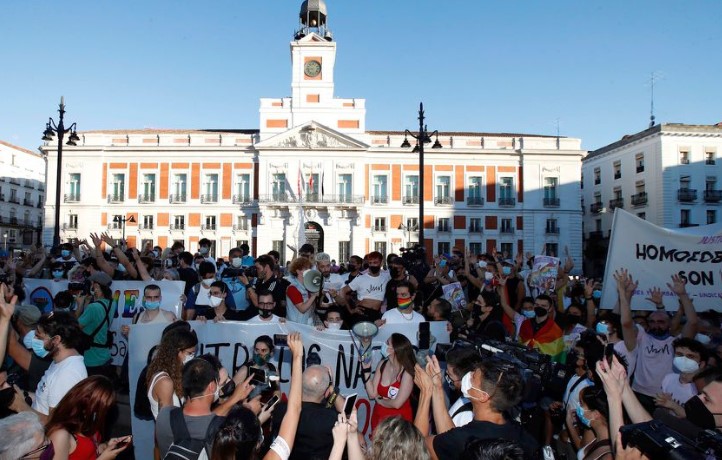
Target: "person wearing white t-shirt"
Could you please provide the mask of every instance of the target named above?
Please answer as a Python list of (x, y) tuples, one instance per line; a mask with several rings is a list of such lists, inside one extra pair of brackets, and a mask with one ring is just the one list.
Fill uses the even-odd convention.
[(408, 281), (400, 281), (396, 287), (396, 298), (398, 307), (386, 311), (383, 315), (381, 319), (375, 322), (378, 327), (388, 323), (417, 324), (425, 321), (425, 317), (414, 310), (415, 288)]
[[(658, 310), (650, 314), (647, 320), (649, 325), (648, 332), (636, 327), (631, 313), (630, 302), (637, 285), (626, 271), (616, 271), (614, 275), (619, 296), (621, 320), (624, 340), (627, 348), (636, 353), (636, 364), (634, 381), (632, 387), (641, 404), (652, 414), (655, 407), (655, 396), (662, 391), (661, 383), (664, 377), (673, 371), (674, 354), (672, 345), (675, 339), (670, 333), (671, 325), (670, 316), (665, 312), (660, 290), (654, 290), (659, 293), (658, 302), (654, 295), (650, 300), (657, 304)], [(686, 291), (686, 281), (674, 274), (671, 283), (666, 283), (669, 290), (677, 295), (687, 320), (683, 328), (681, 337), (694, 338), (697, 332), (698, 318), (691, 300)]]
[(257, 294), (258, 308), (258, 315), (248, 320), (247, 322), (253, 324), (264, 324), (285, 322), (285, 319), (275, 315), (273, 312), (276, 304), (271, 291), (262, 291)]
[(352, 291), (356, 293), (359, 302), (354, 306), (349, 306), (349, 313), (354, 316), (354, 323), (360, 321), (375, 321), (381, 318), (381, 307), (385, 297), (386, 285), (390, 278), (389, 273), (381, 270), (381, 266), (383, 257), (377, 250), (367, 255), (368, 267), (368, 273), (362, 275), (357, 277), (350, 283), (342, 288), (341, 293), (336, 293), (335, 299), (337, 303), (344, 305), (347, 297)]
[(673, 342), (674, 353), (673, 366), (674, 372), (666, 375), (662, 381), (662, 391), (654, 398), (657, 405), (667, 408), (686, 417), (682, 406), (690, 399), (699, 394), (693, 380), (698, 371), (706, 366), (703, 358), (707, 353), (704, 345), (694, 339), (680, 338)]
[(22, 410), (32, 410), (37, 413), (41, 422), (46, 423), (51, 412), (70, 389), (76, 384), (88, 376), (82, 355), (77, 350), (81, 345), (83, 334), (79, 324), (72, 313), (64, 312), (52, 312), (42, 316), (38, 322), (35, 338), (43, 342), (43, 346), (48, 352), (48, 356), (52, 358), (52, 363), (41, 379), (36, 390), (32, 408), (21, 402)]

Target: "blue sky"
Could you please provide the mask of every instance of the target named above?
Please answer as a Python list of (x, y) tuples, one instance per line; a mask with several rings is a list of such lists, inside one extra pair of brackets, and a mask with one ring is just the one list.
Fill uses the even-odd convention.
[[(646, 127), (649, 121), (649, 74), (654, 71), (662, 75), (654, 90), (657, 121), (710, 124), (722, 121), (722, 3), (718, 0), (657, 1), (476, 0), (327, 0), (330, 26), (338, 43), (336, 96), (367, 98), (367, 128), (373, 130), (400, 130), (414, 127), (419, 100), (426, 105), (430, 130), (555, 134), (558, 118), (561, 135), (583, 138), (583, 147), (593, 150)], [(68, 120), (77, 122), (79, 130), (139, 128), (258, 128), (258, 98), (290, 95), (290, 43), (301, 0), (92, 1), (8, 0), (4, 2), (0, 50), (0, 139), (31, 149), (38, 147), (47, 117), (55, 116), (60, 95), (66, 98)]]

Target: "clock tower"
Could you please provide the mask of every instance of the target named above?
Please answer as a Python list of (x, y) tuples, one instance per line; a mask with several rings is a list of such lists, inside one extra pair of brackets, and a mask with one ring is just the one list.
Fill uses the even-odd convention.
[(336, 53), (336, 44), (333, 40), (332, 34), (327, 25), (327, 9), (324, 0), (305, 0), (302, 5), (299, 15), (299, 29), (294, 35), (294, 39), (291, 43), (292, 67), (292, 96), (296, 107), (316, 106), (324, 101), (331, 101), (334, 96), (334, 69)]
[(277, 99), (261, 98), (261, 139), (265, 139), (306, 123), (314, 122), (343, 133), (361, 135), (365, 133), (365, 100), (336, 98), (334, 94), (334, 70), (336, 58), (336, 43), (328, 26), (327, 6), (324, 0), (307, 0), (302, 3), (299, 15), (299, 25), (290, 44), (291, 50), (292, 77), (291, 82), (291, 97)]

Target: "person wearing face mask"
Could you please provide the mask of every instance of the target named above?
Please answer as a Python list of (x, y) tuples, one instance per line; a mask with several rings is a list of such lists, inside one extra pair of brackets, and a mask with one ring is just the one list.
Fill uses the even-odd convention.
[(551, 297), (545, 294), (538, 295), (534, 300), (534, 311), (522, 310), (525, 314), (521, 315), (510, 307), (503, 286), (505, 282), (505, 278), (500, 278), (500, 286), (499, 293), (502, 307), (507, 316), (512, 320), (518, 331), (518, 338), (519, 342), (542, 353), (549, 355), (554, 362), (558, 362), (562, 359), (564, 352), (563, 332), (552, 317), (553, 307), (553, 301)]
[(161, 459), (165, 457), (175, 440), (172, 420), (178, 415), (182, 415), (182, 420), (192, 440), (205, 440), (205, 450), (207, 458), (211, 458), (213, 440), (225, 418), (212, 413), (211, 408), (220, 396), (219, 374), (207, 360), (197, 358), (189, 361), (184, 367), (182, 373), (182, 391), (186, 401), (182, 408), (167, 406), (160, 408), (156, 422), (155, 436)]
[(465, 425), (444, 431), (440, 430), (438, 435), (428, 435), (428, 431), (422, 434), (426, 436), (426, 443), (433, 459), (446, 460), (458, 459), (469, 441), (473, 438), (482, 439), (501, 439), (518, 442), (524, 450), (525, 458), (537, 458), (538, 446), (537, 441), (517, 423), (507, 419), (505, 413), (521, 400), (524, 385), (519, 368), (509, 363), (493, 357), (482, 360), (461, 378), (460, 387), (462, 393), (472, 404), (473, 420)]
[(57, 281), (62, 281), (66, 279), (66, 274), (64, 264), (55, 262), (51, 267), (50, 273), (52, 280)]
[[(677, 338), (671, 335), (670, 316), (662, 309), (652, 312), (647, 319), (649, 326), (647, 331), (635, 326), (632, 317), (630, 305), (631, 298), (634, 294), (636, 286), (631, 277), (626, 271), (617, 271), (614, 275), (617, 284), (624, 341), (628, 350), (636, 355), (636, 366), (632, 388), (647, 411), (651, 413), (655, 407), (654, 397), (662, 391), (661, 384), (664, 377), (673, 372), (674, 355), (673, 350), (673, 342)], [(698, 318), (691, 299), (686, 292), (686, 282), (677, 275), (673, 275), (671, 284), (667, 283), (669, 290), (677, 295), (687, 320), (680, 336), (693, 339), (697, 331)]]
[[(211, 287), (216, 280), (216, 267), (215, 263), (204, 261), (199, 265), (199, 274), (202, 281), (191, 288), (187, 295), (187, 300), (184, 309), (183, 318), (189, 321), (195, 319), (196, 315), (200, 316), (204, 316), (209, 308), (212, 308), (212, 302), (218, 302), (211, 300)], [(228, 296), (224, 299), (227, 310), (236, 310), (236, 305), (233, 296)], [(224, 292), (228, 291), (227, 286)]]
[(249, 323), (253, 323), (264, 324), (282, 322), (286, 320), (274, 314), (275, 305), (275, 301), (271, 292), (267, 291), (262, 291), (257, 294), (258, 310), (258, 315), (248, 320)]
[(417, 324), (425, 321), (424, 316), (414, 310), (414, 299), (416, 295), (416, 291), (413, 285), (409, 282), (405, 281), (400, 281), (396, 287), (396, 302), (397, 307), (392, 309), (388, 309), (383, 315), (381, 319), (376, 321), (376, 325), (380, 327), (387, 323)]
[(380, 350), (383, 358), (372, 378), (367, 376), (371, 373), (371, 362), (362, 361), (364, 384), (369, 400), (374, 400), (375, 402), (371, 417), (371, 427), (372, 433), (381, 421), (389, 417), (400, 416), (406, 420), (413, 422), (413, 416), (410, 397), (413, 390), (416, 359), (411, 343), (403, 334), (393, 333), (386, 342), (386, 346)]
[(655, 401), (658, 406), (667, 408), (679, 415), (684, 416), (684, 411), (682, 405), (697, 394), (697, 388), (693, 380), (698, 371), (705, 368), (707, 351), (703, 345), (695, 340), (686, 338), (678, 338), (673, 343), (674, 352), (673, 367), (675, 372), (666, 375), (662, 381), (662, 391), (655, 396)]
[(241, 321), (249, 319), (245, 311), (240, 311), (230, 310), (227, 306), (226, 301), (229, 297), (228, 286), (222, 281), (216, 281), (210, 285), (210, 306), (203, 315), (198, 315), (198, 319), (205, 320), (211, 320), (215, 322), (222, 321)]
[(203, 260), (214, 264), (214, 266), (216, 262), (211, 253), (211, 247), (212, 245), (209, 239), (203, 237), (198, 243), (198, 253)]
[(59, 246), (59, 256), (53, 261), (56, 263), (62, 264), (67, 267), (70, 268), (78, 263), (77, 259), (75, 257), (73, 245), (70, 243), (64, 243)]
[(354, 323), (361, 321), (375, 321), (381, 318), (381, 314), (380, 310), (383, 302), (386, 290), (386, 285), (391, 277), (387, 271), (382, 271), (381, 266), (383, 258), (380, 252), (375, 251), (368, 254), (367, 258), (369, 267), (367, 273), (357, 277), (350, 283), (344, 287), (337, 295), (335, 299), (340, 305), (348, 305), (347, 301), (349, 296), (352, 292), (356, 293), (358, 300), (354, 308), (348, 308), (349, 312), (353, 317), (352, 322)]
[(396, 256), (390, 259), (388, 266), (389, 268), (390, 279), (386, 286), (385, 298), (387, 311), (397, 307), (398, 306), (396, 288), (402, 283), (407, 283), (413, 286), (414, 290), (418, 290), (418, 282), (415, 277), (407, 272), (404, 260), (400, 257)]
[(574, 416), (590, 435), (586, 437), (591, 439), (584, 444), (583, 438), (576, 432), (572, 432), (570, 436), (577, 450), (577, 460), (613, 460), (612, 443), (609, 434), (608, 420), (609, 416), (609, 409), (606, 403), (606, 393), (594, 386), (590, 386), (580, 390), (579, 403), (574, 412)]
[(181, 328), (176, 328), (163, 335), (157, 349), (156, 353), (148, 367), (146, 373), (147, 394), (152, 415), (156, 419), (161, 408), (170, 406), (181, 407), (181, 398), (183, 394), (182, 379), (182, 373), (184, 365), (194, 358), (198, 341), (196, 334), (192, 330)]
[(348, 272), (341, 276), (345, 277), (344, 284), (348, 284), (361, 274), (361, 269), (363, 264), (363, 260), (360, 256), (352, 255), (349, 259), (346, 265), (347, 271)]
[(332, 273), (331, 266), (331, 259), (329, 254), (322, 252), (315, 254), (316, 269), (322, 274), (322, 293), (317, 299), (315, 309), (320, 320), (325, 320), (328, 309), (336, 303), (334, 299), (338, 292), (344, 285), (342, 276), (337, 273)]
[(242, 252), (239, 248), (234, 248), (229, 251), (229, 265), (224, 265), (219, 269), (217, 278), (226, 283), (229, 289), (229, 295), (233, 297), (237, 311), (245, 311), (252, 307), (253, 310), (247, 312), (249, 318), (255, 315), (255, 308), (249, 300), (248, 295), (251, 285), (245, 271), (248, 267), (243, 267)]
[(565, 322), (563, 332), (564, 350), (567, 352), (572, 349), (582, 333), (587, 330), (586, 322), (581, 305), (573, 302), (567, 309), (564, 316)]
[(325, 329), (334, 331), (335, 330), (340, 330), (345, 329), (341, 308), (334, 306), (329, 309), (327, 314), (326, 319), (323, 324), (324, 324)]
[(609, 319), (603, 319), (597, 322), (594, 328), (595, 332), (601, 336), (608, 344), (613, 344), (614, 350), (618, 355), (626, 360), (627, 364), (628, 373), (633, 374), (636, 362), (636, 354), (628, 351), (624, 340), (620, 337), (621, 325), (618, 319), (611, 316)]
[[(265, 371), (267, 376), (278, 376), (278, 371), (273, 362), (274, 358), (274, 347), (273, 340), (268, 335), (261, 335), (254, 342), (253, 350), (249, 360), (243, 364), (233, 377), (233, 381), (240, 386), (248, 377), (250, 368), (256, 368)], [(265, 384), (263, 389), (256, 388), (255, 394), (260, 391), (264, 395), (263, 400), (267, 400), (273, 395), (281, 396), (278, 380), (270, 380)]]
[(254, 264), (256, 268), (257, 277), (253, 283), (248, 286), (248, 299), (253, 306), (259, 308), (258, 292), (271, 292), (275, 304), (273, 313), (280, 317), (286, 317), (285, 295), (287, 286), (286, 281), (276, 276), (276, 263), (273, 257), (269, 254), (260, 256), (256, 259)]
[(112, 378), (113, 372), (111, 364), (111, 357), (112, 337), (108, 332), (118, 304), (112, 301), (111, 279), (106, 273), (98, 272), (88, 278), (91, 283), (90, 298), (86, 296), (78, 296), (76, 314), (83, 331), (90, 339), (90, 347), (84, 353), (84, 359), (89, 375), (104, 375)]
[(144, 289), (142, 304), (143, 310), (138, 313), (133, 317), (132, 324), (151, 324), (158, 323), (167, 324), (178, 320), (172, 312), (161, 309), (162, 296), (160, 286), (153, 284), (148, 284)]
[[(76, 384), (88, 376), (83, 357), (78, 351), (83, 345), (83, 333), (76, 319), (72, 314), (63, 312), (51, 312), (41, 316), (38, 322), (35, 338), (41, 341), (52, 362), (38, 384), (31, 409), (37, 413), (43, 423), (47, 422), (47, 417), (69, 390)], [(20, 401), (23, 410), (31, 410), (24, 402)]]

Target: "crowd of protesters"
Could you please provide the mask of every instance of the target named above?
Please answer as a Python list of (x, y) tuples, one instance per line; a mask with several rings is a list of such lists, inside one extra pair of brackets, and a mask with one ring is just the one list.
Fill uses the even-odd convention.
[[(105, 234), (90, 236), (90, 241), (62, 243), (51, 255), (42, 247), (15, 260), (0, 252), (0, 443), (0, 458), (112, 459), (132, 445), (132, 436), (110, 437), (117, 414), (116, 393), (128, 391), (127, 370), (111, 364), (114, 281), (143, 281), (142, 309), (119, 332), (127, 337), (135, 325), (165, 323), (166, 327), (139, 380), (134, 412), (155, 422), (155, 458), (277, 459), (610, 459), (643, 458), (642, 446), (623, 442), (619, 429), (656, 419), (692, 441), (705, 431), (722, 427), (722, 333), (717, 312), (697, 312), (683, 279), (677, 276), (648, 293), (649, 310), (633, 311), (629, 305), (638, 288), (634, 276), (620, 267), (611, 279), (597, 280), (572, 276), (573, 261), (563, 259), (555, 278), (537, 286), (530, 281), (532, 254), (468, 254), (463, 247), (427, 258), (420, 249), (386, 257), (377, 251), (336, 263), (330, 255), (303, 244), (286, 264), (275, 251), (253, 258), (246, 244), (230, 250), (226, 258), (212, 259), (211, 242), (203, 238), (191, 253), (180, 243), (162, 247), (129, 248)], [(289, 334), (286, 346), (292, 355), (290, 390), (283, 394), (278, 384), (278, 345), (268, 336), (259, 336), (252, 345), (252, 357), (234, 374), (214, 355), (197, 355), (199, 343), (191, 321), (306, 324), (320, 331), (346, 329), (365, 321), (381, 328), (388, 324), (446, 321), (452, 343), (426, 355), (418, 353), (409, 337), (393, 332), (381, 349), (378, 364), (362, 361), (362, 391), (373, 404), (367, 436), (360, 433), (356, 409), (347, 414), (329, 363), (304, 362), (304, 339), (297, 333)], [(52, 310), (44, 312), (25, 298), (24, 279), (68, 280), (68, 288), (54, 296)], [(542, 378), (495, 348), (509, 345), (544, 358), (554, 373)], [(185, 282), (178, 316), (162, 308), (164, 280)], [(602, 281), (615, 285), (618, 294), (614, 304), (600, 305)], [(317, 270), (323, 289), (313, 289), (307, 279), (310, 270)], [(264, 383), (255, 377), (259, 369), (267, 376)], [(450, 299), (447, 285), (458, 287)], [(674, 293), (675, 305), (662, 293)]]

